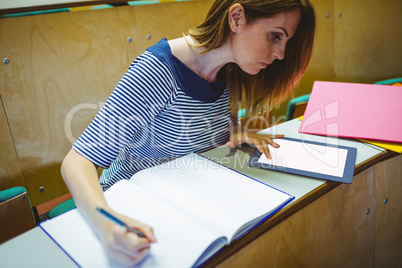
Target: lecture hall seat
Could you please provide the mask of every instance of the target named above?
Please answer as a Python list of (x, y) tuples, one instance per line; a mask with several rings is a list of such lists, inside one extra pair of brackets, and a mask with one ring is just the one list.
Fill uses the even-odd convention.
[(27, 192), (24, 187), (16, 187), (0, 191), (0, 244), (27, 231), (35, 227), (36, 225), (35, 219), (30, 200)]

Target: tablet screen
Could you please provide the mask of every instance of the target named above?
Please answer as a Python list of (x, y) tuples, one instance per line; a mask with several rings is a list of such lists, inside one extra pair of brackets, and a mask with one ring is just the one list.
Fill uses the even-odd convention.
[(263, 153), (258, 160), (258, 163), (275, 166), (277, 170), (284, 169), (293, 169), (339, 177), (343, 177), (347, 158), (348, 150), (343, 148), (333, 147), (305, 142), (301, 140), (297, 141), (285, 139), (274, 139), (275, 142), (280, 145), (280, 148), (275, 148), (269, 145), (269, 149), (271, 154), (272, 159), (267, 159)]

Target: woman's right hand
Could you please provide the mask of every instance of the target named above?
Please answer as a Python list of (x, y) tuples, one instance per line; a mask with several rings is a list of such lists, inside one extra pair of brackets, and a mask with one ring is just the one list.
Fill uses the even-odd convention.
[(127, 266), (133, 266), (143, 260), (150, 251), (151, 243), (155, 243), (156, 239), (152, 228), (146, 225), (121, 214), (114, 214), (120, 219), (129, 225), (145, 234), (146, 238), (143, 238), (132, 232), (127, 231), (127, 229), (109, 221), (104, 221), (102, 225), (100, 225), (98, 230), (96, 230), (100, 237), (106, 254), (109, 259), (117, 263)]
[[(72, 148), (63, 161), (61, 171), (64, 179), (74, 199), (75, 203), (80, 211), (89, 222), (96, 233), (100, 236), (105, 252), (109, 259), (120, 264), (128, 266), (132, 266), (143, 260), (150, 250), (151, 243), (157, 242), (155, 236), (151, 227), (144, 224), (112, 210), (108, 206), (101, 188), (99, 182), (96, 165), (83, 156), (78, 153)], [(138, 237), (135, 233), (129, 232), (124, 228), (100, 215), (96, 210), (97, 207), (102, 207), (115, 216), (130, 226), (140, 231), (145, 234), (146, 238)]]

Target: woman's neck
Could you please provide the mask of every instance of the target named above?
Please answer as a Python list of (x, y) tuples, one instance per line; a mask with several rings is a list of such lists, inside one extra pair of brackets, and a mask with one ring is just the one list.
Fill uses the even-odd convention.
[(199, 43), (197, 41), (189, 36), (186, 36), (181, 38), (170, 40), (168, 41), (173, 55), (176, 57), (191, 69), (199, 75), (206, 80), (210, 82), (215, 82), (217, 78), (217, 74), (222, 67), (230, 61), (230, 55), (229, 50), (225, 45), (219, 48), (214, 49), (207, 53), (200, 53), (205, 48), (196, 48), (191, 45), (196, 45)]

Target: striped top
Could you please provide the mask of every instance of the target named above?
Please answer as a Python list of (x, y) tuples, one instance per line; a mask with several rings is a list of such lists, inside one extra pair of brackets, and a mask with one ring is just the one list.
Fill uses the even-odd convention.
[(167, 39), (162, 39), (159, 43), (149, 48), (134, 61), (106, 102), (89, 126), (74, 144), (73, 148), (79, 153), (95, 164), (104, 168), (100, 181), (104, 191), (119, 180), (131, 178), (137, 171), (157, 165), (192, 152), (198, 152), (210, 149), (227, 141), (229, 137), (230, 128), (238, 122), (237, 115), (230, 116), (229, 99), (228, 92), (223, 81), (210, 83), (189, 68), (172, 54)]

